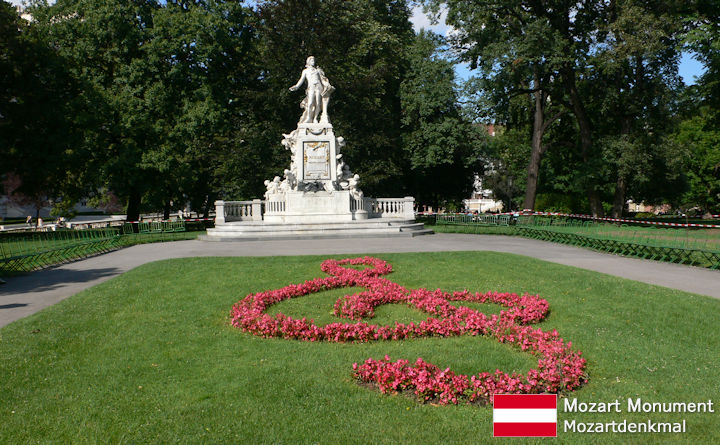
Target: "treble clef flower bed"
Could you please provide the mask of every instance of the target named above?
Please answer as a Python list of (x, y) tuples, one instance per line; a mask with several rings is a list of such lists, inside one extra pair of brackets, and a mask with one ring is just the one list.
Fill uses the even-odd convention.
[[(351, 342), (387, 341), (429, 337), (447, 337), (465, 335), (492, 337), (502, 343), (507, 343), (538, 358), (538, 366), (526, 373), (484, 372), (471, 376), (455, 373), (448, 368), (442, 369), (419, 358), (412, 364), (406, 360), (393, 361), (387, 356), (378, 360), (369, 357), (363, 364), (353, 363), (353, 376), (361, 382), (377, 386), (382, 393), (412, 391), (423, 401), (441, 404), (476, 403), (492, 403), (494, 394), (555, 393), (574, 390), (586, 381), (585, 361), (580, 352), (572, 349), (570, 342), (565, 343), (555, 330), (548, 332), (526, 325), (544, 320), (549, 310), (549, 302), (537, 296), (493, 292), (473, 294), (467, 291), (447, 293), (440, 290), (408, 289), (381, 276), (391, 273), (393, 267), (379, 258), (360, 258), (324, 261), (320, 268), (330, 276), (249, 295), (235, 305), (231, 312), (233, 325), (253, 335), (306, 341)], [(356, 287), (367, 288), (362, 292), (342, 297), (334, 304), (334, 315), (355, 321), (317, 326), (312, 320), (291, 318), (281, 313), (272, 316), (264, 312), (272, 305), (284, 300), (342, 287)], [(430, 317), (421, 322), (380, 326), (361, 321), (374, 316), (374, 308), (386, 304), (404, 304), (428, 313)], [(496, 315), (488, 315), (468, 307), (452, 305), (450, 301), (462, 301), (499, 304), (506, 308)], [(371, 266), (360, 270), (343, 266)]]

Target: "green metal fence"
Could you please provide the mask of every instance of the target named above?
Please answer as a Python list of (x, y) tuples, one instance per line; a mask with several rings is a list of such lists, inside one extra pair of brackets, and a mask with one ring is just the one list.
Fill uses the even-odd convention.
[(27, 232), (3, 234), (0, 238), (0, 271), (13, 272), (22, 272), (41, 268), (66, 261), (112, 250), (122, 246), (120, 231), (115, 228), (106, 228), (102, 229), (74, 230), (66, 230), (50, 232)]
[(43, 232), (36, 231), (0, 233), (0, 275), (4, 274), (30, 271), (116, 249), (134, 244), (196, 238), (198, 232), (188, 233), (184, 220), (129, 224), (125, 223), (122, 227), (76, 230), (62, 230)]
[(611, 253), (655, 260), (694, 265), (720, 270), (720, 230), (699, 228), (672, 228), (638, 227), (581, 220), (563, 217), (533, 216), (520, 216), (506, 221), (499, 217), (508, 215), (438, 215), (436, 222), (439, 226), (445, 226), (452, 231), (479, 233), (485, 232), (482, 227), (499, 227), (508, 226), (501, 232), (490, 230), (486, 233), (501, 233), (578, 246)]

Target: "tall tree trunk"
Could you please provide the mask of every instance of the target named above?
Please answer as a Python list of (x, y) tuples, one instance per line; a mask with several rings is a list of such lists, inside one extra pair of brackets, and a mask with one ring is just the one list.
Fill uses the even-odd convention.
[(214, 209), (214, 201), (216, 200), (217, 196), (216, 194), (211, 192), (207, 196), (207, 198), (205, 202), (205, 206), (203, 210), (203, 218), (209, 218), (209, 214), (211, 209)]
[[(575, 76), (575, 71), (571, 68), (565, 68), (562, 73), (569, 94), (572, 111), (575, 116), (580, 130), (582, 154), (583, 160), (586, 164), (590, 161), (593, 147), (591, 123), (576, 87)], [(600, 198), (596, 188), (596, 181), (590, 180), (587, 186), (587, 193), (591, 212), (593, 216), (600, 217), (604, 216), (604, 212)]]
[(141, 195), (139, 191), (133, 189), (130, 192), (128, 198), (128, 203), (126, 213), (126, 219), (129, 221), (138, 221), (140, 216)]
[[(627, 173), (619, 165), (617, 169), (617, 177), (612, 212), (612, 216), (616, 218), (622, 217), (624, 207), (628, 183), (627, 178)], [(631, 116), (625, 114), (621, 121), (621, 136), (629, 136), (631, 132), (632, 120)], [(617, 113), (625, 113), (626, 108), (621, 106)], [(617, 89), (621, 88), (619, 85)]]
[(623, 212), (625, 204), (625, 197), (627, 186), (626, 180), (622, 175), (618, 175), (617, 181), (616, 182), (615, 193), (612, 212), (612, 216), (616, 218), (622, 217)]
[(170, 200), (166, 201), (164, 205), (163, 218), (165, 220), (169, 220), (170, 216)]
[(536, 69), (534, 74), (535, 102), (535, 106), (531, 147), (531, 154), (527, 170), (527, 177), (525, 195), (523, 203), (523, 209), (534, 210), (536, 198), (538, 181), (539, 170), (543, 151), (543, 146), (542, 142), (544, 130), (545, 96), (544, 91), (540, 89), (540, 79)]

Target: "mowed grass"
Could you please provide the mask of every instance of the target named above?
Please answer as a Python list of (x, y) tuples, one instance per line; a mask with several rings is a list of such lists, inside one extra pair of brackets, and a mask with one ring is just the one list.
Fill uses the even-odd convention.
[[(384, 395), (356, 384), (351, 377), (352, 363), (388, 355), (413, 361), (418, 357), (461, 373), (501, 370), (525, 372), (537, 364), (533, 357), (487, 338), (467, 337), (355, 344), (316, 343), (258, 338), (229, 326), (229, 312), (233, 304), (246, 295), (325, 275), (318, 269), (324, 257), (277, 257), (273, 258), (197, 258), (162, 261), (142, 266), (41, 312), (0, 329), (0, 443), (484, 443), (492, 440), (492, 407), (424, 405), (405, 395)], [(376, 254), (393, 265), (394, 272), (386, 277), (410, 288), (483, 291), (489, 290), (537, 293), (549, 301), (552, 313), (537, 327), (556, 330), (588, 359), (589, 383), (570, 395), (588, 403), (639, 397), (651, 402), (700, 401), (712, 399), (719, 404), (720, 301), (513, 255), (485, 252)], [(654, 414), (567, 414), (559, 410), (559, 443), (720, 443), (718, 413)], [(565, 433), (561, 428), (564, 419), (583, 421), (688, 421), (686, 434), (621, 435)], [(360, 289), (338, 289), (279, 303), (270, 312), (282, 311), (290, 316), (312, 318), (319, 324), (342, 320), (330, 314), (336, 299)], [(420, 321), (427, 315), (399, 304), (379, 307), (373, 323)], [(497, 305), (475, 305), (495, 313)], [(502, 442), (527, 443), (527, 438)]]

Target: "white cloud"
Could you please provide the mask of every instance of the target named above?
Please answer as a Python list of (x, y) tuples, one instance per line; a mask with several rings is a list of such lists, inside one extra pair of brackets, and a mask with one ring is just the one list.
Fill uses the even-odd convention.
[(415, 31), (417, 32), (421, 29), (429, 30), (441, 35), (446, 36), (450, 29), (445, 23), (445, 19), (447, 15), (447, 9), (443, 8), (437, 24), (435, 25), (431, 24), (429, 17), (423, 12), (423, 8), (420, 6), (416, 6), (412, 8), (410, 20), (413, 25)]
[[(15, 6), (26, 6), (22, 4), (27, 2), (27, 0), (5, 0), (5, 1), (9, 1), (9, 3)], [(57, 1), (55, 0), (50, 0), (47, 2), (51, 5), (55, 3)], [(0, 1), (4, 1), (3, 0), (0, 0)]]
[[(429, 30), (446, 37), (450, 37), (459, 34), (459, 30), (447, 25), (445, 21), (447, 14), (447, 8), (443, 7), (437, 24), (433, 25), (428, 17), (423, 11), (422, 6), (416, 6), (412, 8), (410, 20), (413, 25), (415, 31), (417, 32), (421, 29)], [(465, 81), (475, 73), (469, 69), (469, 65), (465, 63), (457, 63), (454, 65), (456, 74), (461, 81)]]

